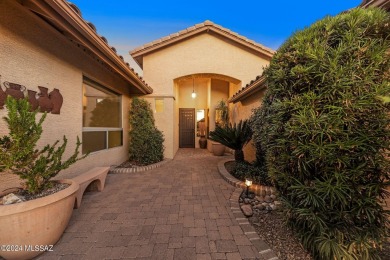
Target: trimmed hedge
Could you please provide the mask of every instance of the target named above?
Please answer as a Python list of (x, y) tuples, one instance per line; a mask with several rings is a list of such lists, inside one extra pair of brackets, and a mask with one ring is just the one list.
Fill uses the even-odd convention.
[(310, 250), (315, 259), (378, 259), (378, 251), (389, 229), (388, 212), (384, 211), (380, 203), (385, 195), (385, 188), (390, 178), (388, 157), (389, 145), (389, 105), (382, 102), (378, 96), (389, 96), (390, 90), (389, 72), (390, 68), (390, 40), (389, 13), (376, 9), (362, 9), (358, 8), (334, 17), (327, 17), (308, 28), (295, 34), (278, 50), (266, 71), (268, 89), (261, 108), (256, 111), (254, 117), (254, 140), (260, 160), (265, 159), (269, 173), (273, 179), (286, 208), (287, 223), (291, 226), (306, 248)]
[(156, 128), (152, 110), (149, 103), (143, 99), (135, 98), (132, 99), (129, 115), (129, 124), (130, 128), (129, 133), (129, 161), (133, 161), (140, 165), (147, 165), (159, 162), (164, 159), (164, 145), (163, 147), (164, 138), (163, 133)]

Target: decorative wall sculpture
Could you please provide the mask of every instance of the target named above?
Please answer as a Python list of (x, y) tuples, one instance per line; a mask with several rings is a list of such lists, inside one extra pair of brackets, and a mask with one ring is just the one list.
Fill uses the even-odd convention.
[(51, 100), (53, 107), (51, 113), (54, 114), (60, 114), (60, 112), (63, 102), (63, 97), (59, 91), (58, 89), (54, 88), (52, 92), (49, 93), (49, 99)]
[(48, 92), (48, 88), (42, 86), (38, 86), (38, 87), (40, 90), (38, 101), (39, 104), (40, 112), (51, 112), (53, 105), (50, 99), (49, 100)]
[(59, 90), (55, 88), (48, 94), (48, 88), (42, 86), (38, 86), (40, 93), (37, 94), (37, 91), (28, 89), (26, 94), (26, 87), (22, 85), (14, 83), (8, 82), (4, 82), (5, 92), (0, 83), (0, 109), (4, 108), (5, 101), (8, 95), (13, 97), (17, 99), (25, 98), (27, 93), (27, 98), (31, 106), (32, 111), (39, 109), (40, 112), (45, 112), (55, 114), (59, 114), (63, 103), (63, 97)]
[(6, 94), (11, 96), (17, 99), (25, 98), (24, 97), (24, 93), (23, 93), (26, 89), (26, 87), (22, 85), (14, 83), (11, 83), (6, 81), (5, 83), (4, 81), (4, 85), (6, 88)]
[(37, 92), (32, 90), (28, 90), (28, 100), (31, 106), (31, 111), (35, 111), (39, 106), (39, 103), (36, 97), (37, 96)]
[(1, 86), (1, 83), (0, 85), (0, 108), (1, 110), (4, 106), (7, 95), (3, 90)]

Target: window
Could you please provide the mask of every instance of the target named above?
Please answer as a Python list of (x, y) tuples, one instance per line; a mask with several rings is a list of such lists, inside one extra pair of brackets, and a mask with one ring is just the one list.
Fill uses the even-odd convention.
[(164, 112), (164, 99), (160, 98), (155, 98), (155, 111), (156, 113), (160, 113)]
[(117, 147), (123, 145), (123, 136), (121, 106), (121, 96), (107, 89), (99, 84), (84, 77), (83, 86), (83, 123), (82, 146), (83, 153), (92, 152)]

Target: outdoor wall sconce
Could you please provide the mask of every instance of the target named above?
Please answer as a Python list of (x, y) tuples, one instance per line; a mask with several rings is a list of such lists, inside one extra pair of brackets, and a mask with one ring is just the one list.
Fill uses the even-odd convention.
[(193, 91), (191, 95), (191, 96), (193, 99), (196, 98), (196, 94), (194, 90), (194, 77), (193, 80)]
[(245, 181), (246, 188), (247, 186), (246, 191), (246, 197), (249, 197), (249, 188), (252, 184), (252, 181), (247, 179)]

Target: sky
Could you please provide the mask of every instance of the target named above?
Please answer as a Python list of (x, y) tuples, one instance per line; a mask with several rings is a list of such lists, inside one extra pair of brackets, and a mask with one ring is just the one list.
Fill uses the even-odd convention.
[(132, 59), (128, 52), (135, 48), (160, 38), (187, 28), (196, 24), (209, 20), (263, 45), (275, 50), (296, 31), (304, 28), (328, 15), (336, 15), (341, 12), (357, 6), (363, 1), (359, 0), (286, 0), (254, 1), (250, 0), (232, 1), (210, 0), (184, 1), (170, 0), (160, 1), (150, 0), (146, 1), (118, 0), (71, 0), (81, 11), (83, 18), (96, 26), (98, 34), (106, 37), (110, 45), (115, 47), (120, 55), (135, 69), (142, 75), (141, 70)]

